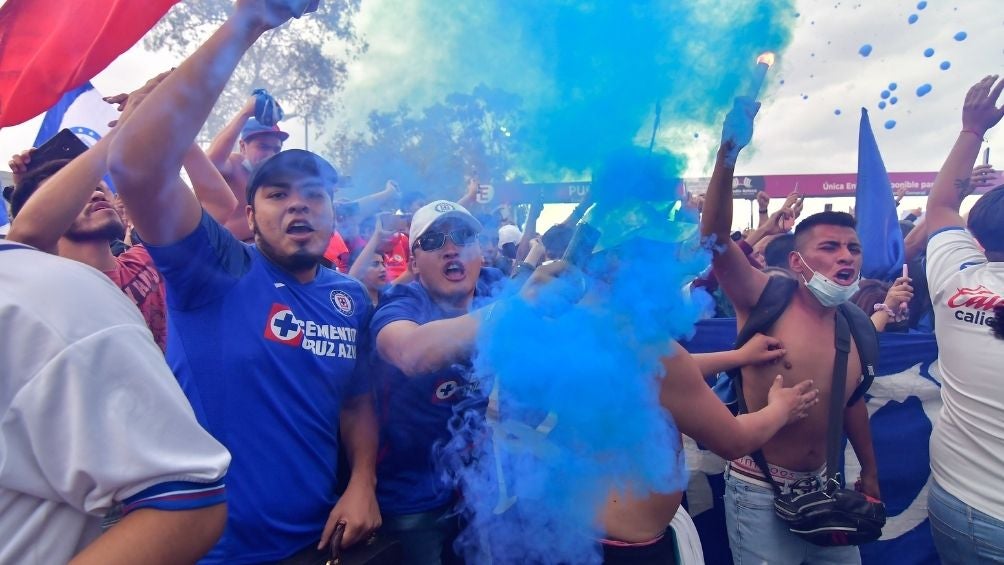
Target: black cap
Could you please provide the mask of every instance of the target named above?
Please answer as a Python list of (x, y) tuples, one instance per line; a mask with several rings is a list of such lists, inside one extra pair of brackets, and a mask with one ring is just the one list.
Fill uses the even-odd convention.
[(313, 176), (321, 178), (325, 183), (332, 193), (339, 177), (337, 171), (327, 160), (312, 152), (300, 149), (289, 149), (280, 152), (261, 163), (254, 171), (248, 182), (246, 192), (247, 203), (251, 205), (255, 193), (258, 188), (286, 175)]

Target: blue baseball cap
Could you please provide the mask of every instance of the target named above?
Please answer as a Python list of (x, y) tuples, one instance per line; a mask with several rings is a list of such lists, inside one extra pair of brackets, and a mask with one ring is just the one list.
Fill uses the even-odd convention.
[(262, 124), (252, 117), (248, 119), (241, 131), (240, 138), (243, 141), (256, 135), (267, 134), (277, 135), (281, 141), (285, 141), (289, 136), (289, 134), (280, 130), (278, 125), (266, 126)]
[(246, 199), (248, 204), (252, 204), (254, 195), (258, 188), (286, 175), (313, 176), (319, 177), (324, 182), (329, 193), (333, 195), (339, 177), (335, 168), (324, 158), (312, 152), (300, 149), (290, 149), (282, 151), (262, 162), (253, 172), (248, 182), (246, 192)]

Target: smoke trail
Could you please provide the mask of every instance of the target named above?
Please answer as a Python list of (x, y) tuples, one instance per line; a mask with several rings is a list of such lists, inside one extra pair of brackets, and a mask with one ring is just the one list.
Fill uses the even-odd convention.
[(554, 2), (480, 2), (476, 6), (426, 2), (414, 9), (414, 27), (436, 29), (436, 53), (448, 52), (447, 61), (432, 56), (436, 85), (466, 91), (478, 84), (506, 90), (522, 101), (519, 123), (511, 129), (520, 142), (519, 164), (539, 181), (568, 170), (592, 174), (595, 206), (586, 219), (603, 233), (593, 269), (597, 277), (586, 300), (558, 317), (546, 317), (515, 298), (502, 301), (480, 331), (473, 377), (490, 400), (488, 421), (462, 410), (452, 423), (453, 441), (437, 450), (445, 469), (463, 493), (461, 512), (469, 523), (457, 544), (470, 562), (519, 563), (598, 563), (599, 510), (612, 489), (638, 496), (682, 490), (686, 479), (676, 426), (659, 402), (663, 357), (669, 353), (670, 340), (689, 333), (709, 299), (706, 295), (687, 296), (683, 286), (710, 264), (710, 254), (698, 244), (694, 218), (680, 208), (679, 177), (686, 163), (674, 153), (647, 150), (657, 103), (661, 108), (660, 127), (671, 129), (682, 124), (715, 124), (747, 81), (756, 55), (765, 50), (780, 51), (789, 39), (794, 12), (790, 1), (586, 2), (568, 0)]
[[(378, 110), (391, 111), (405, 101), (417, 112), (444, 100), (451, 93), (470, 93), (480, 85), (514, 94), (522, 103), (519, 124), (513, 124), (512, 137), (520, 142), (514, 168), (533, 181), (548, 181), (571, 175), (581, 179), (616, 149), (631, 143), (642, 145), (649, 140), (656, 104), (662, 103), (661, 129), (666, 132), (686, 124), (715, 124), (734, 96), (747, 83), (756, 55), (766, 50), (780, 51), (787, 44), (795, 18), (792, 0), (772, 0), (723, 2), (719, 0), (666, 0), (610, 2), (563, 0), (549, 2), (496, 0), (479, 2), (441, 2), (391, 3), (383, 9), (407, 12), (407, 28), (395, 28), (369, 42), (375, 64), (391, 69), (383, 79), (368, 78), (364, 96)], [(457, 185), (457, 178), (435, 180), (436, 184)]]
[[(598, 512), (612, 489), (638, 496), (681, 491), (687, 483), (678, 434), (670, 414), (659, 405), (659, 384), (664, 375), (660, 359), (669, 353), (670, 339), (688, 334), (710, 300), (706, 295), (687, 296), (683, 286), (709, 265), (710, 255), (697, 241), (695, 218), (677, 210), (676, 189), (680, 163), (673, 155), (636, 150), (621, 150), (598, 172), (593, 185), (604, 199), (585, 219), (604, 231), (591, 267), (593, 287), (581, 304), (557, 317), (546, 317), (513, 297), (500, 303), (479, 334), (474, 377), (490, 399), (488, 423), (465, 412), (453, 423), (454, 440), (442, 451), (450, 474), (464, 494), (461, 511), (470, 524), (457, 544), (470, 562), (483, 562), (489, 554), (493, 563), (595, 563), (600, 559)], [(638, 199), (629, 193), (664, 198), (655, 202)]]

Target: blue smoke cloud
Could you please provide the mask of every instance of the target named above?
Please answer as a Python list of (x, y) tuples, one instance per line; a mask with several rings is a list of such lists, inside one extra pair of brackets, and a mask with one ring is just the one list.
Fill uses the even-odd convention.
[[(510, 128), (519, 141), (519, 164), (535, 180), (546, 180), (573, 171), (592, 175), (595, 206), (586, 219), (603, 233), (592, 269), (600, 272), (585, 300), (562, 315), (547, 317), (512, 297), (500, 303), (480, 332), (473, 377), (490, 400), (488, 420), (461, 410), (452, 423), (453, 442), (437, 448), (445, 469), (463, 493), (461, 512), (469, 524), (456, 544), (470, 562), (518, 563), (535, 562), (596, 563), (601, 559), (596, 539), (602, 536), (598, 513), (611, 490), (638, 496), (682, 490), (686, 480), (677, 428), (659, 402), (663, 358), (669, 354), (671, 339), (687, 335), (711, 299), (683, 291), (686, 284), (709, 266), (710, 254), (698, 241), (694, 217), (680, 207), (679, 176), (686, 162), (669, 148), (647, 149), (653, 128), (717, 124), (735, 96), (748, 87), (756, 55), (767, 50), (780, 52), (788, 42), (795, 16), (792, 2), (779, 0), (720, 2), (704, 1), (592, 2), (566, 0), (550, 2), (421, 3), (414, 25), (439, 29), (450, 61), (438, 63), (441, 83), (465, 91), (479, 84), (508, 91), (521, 101), (519, 121)], [(465, 40), (448, 49), (458, 35)]]
[[(402, 56), (411, 64), (378, 96), (405, 101), (417, 115), (454, 94), (468, 95), (479, 88), (509, 93), (519, 102), (518, 123), (508, 124), (512, 137), (512, 172), (532, 181), (582, 180), (613, 151), (630, 144), (648, 146), (659, 104), (659, 131), (687, 125), (716, 123), (735, 95), (749, 86), (756, 56), (765, 51), (781, 51), (789, 41), (796, 16), (792, 0), (687, 1), (667, 0), (608, 2), (561, 0), (548, 2), (495, 0), (474, 3), (418, 2), (407, 6), (411, 28), (400, 32), (421, 39), (416, 54)], [(459, 185), (457, 177), (425, 180), (431, 188)], [(388, 158), (396, 148), (386, 147)]]

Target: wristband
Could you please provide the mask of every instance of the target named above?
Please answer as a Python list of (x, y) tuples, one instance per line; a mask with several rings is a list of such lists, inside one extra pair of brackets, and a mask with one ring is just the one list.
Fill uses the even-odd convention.
[(907, 316), (903, 313), (897, 313), (891, 308), (884, 303), (879, 303), (874, 305), (874, 312), (883, 312), (887, 314), (891, 321), (898, 322), (904, 320)]
[(982, 140), (984, 140), (984, 135), (979, 133), (974, 130), (964, 129), (963, 128), (960, 132), (960, 136), (962, 133), (968, 133), (972, 134), (976, 136)]
[(767, 214), (768, 212), (768, 210), (766, 209), (760, 209), (759, 212), (761, 214)]

